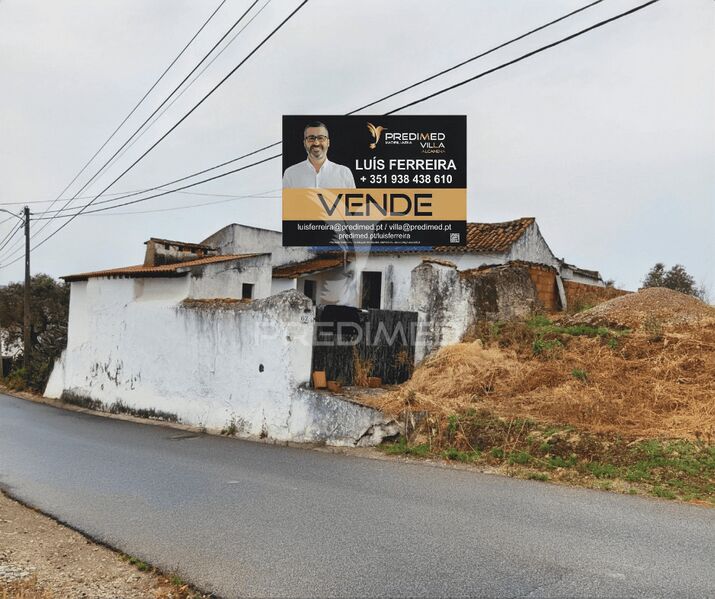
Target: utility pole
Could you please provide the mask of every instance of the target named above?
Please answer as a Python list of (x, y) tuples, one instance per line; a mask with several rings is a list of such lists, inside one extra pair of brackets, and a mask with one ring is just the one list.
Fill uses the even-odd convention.
[(24, 213), (25, 251), (25, 277), (24, 290), (23, 335), (23, 366), (25, 370), (25, 376), (29, 376), (31, 345), (31, 336), (30, 299), (30, 210), (28, 206), (24, 206)]

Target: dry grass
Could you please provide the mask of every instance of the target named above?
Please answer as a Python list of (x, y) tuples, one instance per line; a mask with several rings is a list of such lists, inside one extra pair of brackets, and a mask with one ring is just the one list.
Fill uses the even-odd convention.
[[(630, 334), (619, 336), (601, 332), (592, 336), (564, 333), (565, 329), (542, 323), (540, 327), (522, 323), (512, 323), (489, 335), (484, 335), (486, 348), (478, 341), (445, 347), (418, 367), (410, 381), (390, 393), (364, 400), (390, 414), (400, 415), (408, 404), (410, 411), (426, 411), (433, 419), (441, 420), (469, 409), (485, 409), (503, 418), (529, 418), (542, 422), (562, 423), (595, 433), (619, 433), (633, 438), (638, 436), (715, 440), (715, 318), (710, 318), (711, 309), (701, 302), (674, 292), (656, 289), (617, 298), (581, 314), (579, 322), (618, 322), (636, 327)], [(661, 324), (655, 335), (649, 324), (654, 313)], [(548, 350), (535, 354), (536, 342)]]
[(0, 599), (54, 599), (55, 595), (48, 590), (42, 588), (38, 585), (35, 576), (18, 581), (4, 583), (0, 581)]
[(357, 347), (353, 347), (354, 373), (354, 377), (353, 384), (360, 387), (368, 387), (368, 380), (371, 375), (373, 365), (372, 361), (366, 358), (364, 360), (359, 354)]

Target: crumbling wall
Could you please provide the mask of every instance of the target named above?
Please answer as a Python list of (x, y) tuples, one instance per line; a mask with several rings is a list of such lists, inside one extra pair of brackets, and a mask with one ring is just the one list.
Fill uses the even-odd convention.
[(542, 309), (551, 312), (559, 311), (563, 309), (557, 282), (557, 269), (546, 265), (520, 261), (509, 263), (515, 266), (521, 266), (527, 269), (530, 277), (534, 284), (536, 291), (538, 300)]
[[(72, 396), (98, 401), (107, 409), (118, 402), (132, 410), (151, 410), (175, 415), (181, 422), (216, 429), (226, 429), (240, 436), (289, 441), (352, 444), (379, 437), (384, 418), (375, 410), (347, 402), (343, 405), (334, 404), (339, 400), (303, 390), (310, 377), (313, 319), (313, 307), (307, 296), (291, 290), (259, 301), (189, 299), (182, 301), (135, 301), (132, 279), (91, 279), (83, 284), (71, 303), (68, 345), (45, 393), (51, 397)], [(368, 428), (374, 432), (364, 437)]]
[(435, 261), (426, 261), (412, 269), (410, 301), (411, 308), (418, 313), (418, 324), (415, 354), (415, 362), (419, 362), (431, 352), (443, 346), (458, 342), (466, 331), (470, 320), (469, 298), (465, 294), (465, 289), (461, 282), (456, 266)]
[(481, 320), (505, 320), (530, 315), (539, 305), (537, 291), (527, 267), (520, 265), (501, 265), (461, 271), (449, 263), (427, 260), (413, 270), (411, 284), (411, 302), (419, 317), (416, 350), (416, 362), (420, 361), (431, 352), (443, 346), (459, 342), (475, 323)]
[(568, 309), (576, 311), (587, 308), (607, 300), (630, 293), (630, 292), (612, 287), (603, 287), (576, 282), (568, 280), (563, 280), (567, 301)]
[(467, 297), (470, 307), (468, 326), (479, 320), (487, 320), (494, 321), (528, 317), (539, 305), (537, 291), (528, 268), (518, 265), (505, 265), (459, 272), (463, 285), (467, 290)]
[(144, 263), (145, 266), (157, 266), (193, 260), (216, 254), (216, 250), (196, 244), (187, 243), (173, 242), (166, 240), (151, 239), (146, 242), (146, 247)]

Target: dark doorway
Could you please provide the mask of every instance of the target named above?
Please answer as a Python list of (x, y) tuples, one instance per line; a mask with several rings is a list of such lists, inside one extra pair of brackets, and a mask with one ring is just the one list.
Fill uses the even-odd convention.
[(377, 272), (363, 271), (362, 276), (361, 299), (361, 307), (364, 309), (380, 309), (381, 299), (381, 284), (382, 272)]
[(253, 291), (254, 285), (249, 283), (243, 283), (242, 288), (242, 299), (252, 299), (253, 295)]
[(311, 299), (314, 305), (316, 302), (316, 281), (307, 279), (304, 282), (303, 290), (305, 295)]

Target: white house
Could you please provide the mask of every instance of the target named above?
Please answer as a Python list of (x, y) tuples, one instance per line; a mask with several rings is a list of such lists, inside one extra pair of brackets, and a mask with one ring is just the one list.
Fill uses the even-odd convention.
[[(232, 223), (198, 244), (153, 238), (147, 242), (144, 264), (64, 276), (71, 287), (67, 348), (56, 364), (46, 390), (46, 396), (101, 402), (106, 408), (151, 409), (173, 414), (183, 422), (235, 431), (239, 435), (285, 441), (317, 441), (338, 444), (370, 444), (396, 431), (395, 425), (371, 409), (310, 388), (315, 303), (418, 313), (420, 323), (429, 329), (426, 343), (414, 353), (418, 360), (435, 347), (458, 340), (484, 304), (474, 299), (487, 281), (494, 289), (501, 272), (475, 269), (493, 264), (520, 271), (510, 279), (520, 288), (501, 286), (500, 294), (518, 299), (507, 307), (512, 315), (540, 298), (543, 304), (565, 305), (564, 285), (573, 279), (602, 287), (599, 273), (578, 269), (555, 257), (531, 217), (503, 223), (469, 223), (465, 248), (439, 247), (429, 250), (318, 253), (307, 248), (282, 248), (281, 233)], [(499, 314), (502, 301), (497, 297), (490, 309)], [(441, 293), (446, 301), (433, 301)]]

